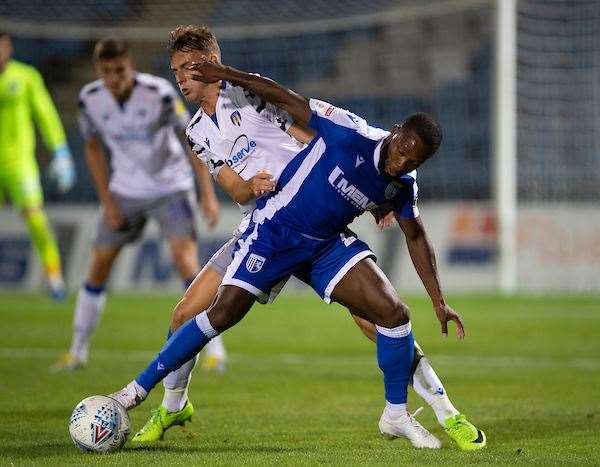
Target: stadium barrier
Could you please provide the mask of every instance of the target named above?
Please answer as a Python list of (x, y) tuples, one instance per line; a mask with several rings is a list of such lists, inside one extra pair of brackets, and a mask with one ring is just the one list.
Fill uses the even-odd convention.
[[(570, 291), (575, 292), (600, 291), (598, 276), (600, 269), (600, 212), (590, 203), (550, 204), (520, 205), (518, 220), (518, 289), (524, 292)], [(496, 289), (497, 231), (494, 213), (489, 204), (477, 202), (445, 202), (419, 206), (437, 255), (439, 271), (444, 289), (449, 292), (492, 291)], [(123, 251), (113, 271), (110, 286), (113, 290), (139, 290), (158, 292), (176, 292), (181, 290), (181, 284), (171, 262), (167, 245), (160, 238), (158, 227), (150, 222), (141, 240)], [(50, 205), (47, 210), (58, 237), (63, 259), (66, 279), (71, 289), (77, 288), (86, 274), (98, 212), (97, 206)], [(24, 226), (17, 214), (6, 209), (1, 211), (2, 227), (0, 234), (0, 289), (36, 290), (43, 285), (43, 275)], [(369, 215), (361, 217), (351, 226), (378, 256), (380, 265), (400, 292), (424, 292), (409, 259), (402, 234), (396, 226), (381, 233), (376, 229)], [(222, 209), (221, 221), (215, 231), (209, 231), (200, 223), (200, 256), (203, 265), (221, 244), (229, 238), (239, 218), (239, 212), (235, 207), (227, 206)], [(290, 289), (302, 287), (299, 283), (292, 283)]]

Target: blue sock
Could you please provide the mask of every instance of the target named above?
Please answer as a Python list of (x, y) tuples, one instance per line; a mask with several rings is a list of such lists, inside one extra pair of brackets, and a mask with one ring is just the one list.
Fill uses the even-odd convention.
[(197, 316), (200, 319), (193, 318), (188, 321), (175, 332), (168, 340), (156, 358), (140, 373), (136, 379), (137, 383), (141, 386), (148, 392), (169, 373), (179, 368), (182, 364), (186, 362), (196, 355), (217, 333), (210, 324), (205, 312)]
[(105, 291), (105, 285), (95, 286), (92, 285), (86, 282), (83, 286), (84, 289), (91, 294), (98, 295)]
[(407, 402), (407, 388), (410, 381), (414, 350), (414, 340), (409, 323), (400, 327), (389, 329), (377, 326), (377, 352), (378, 364), (384, 375), (385, 399), (389, 402), (395, 404), (402, 404)]

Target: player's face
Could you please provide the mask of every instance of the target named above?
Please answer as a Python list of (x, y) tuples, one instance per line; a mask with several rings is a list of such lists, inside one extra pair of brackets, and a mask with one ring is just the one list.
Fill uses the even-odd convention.
[(5, 36), (0, 37), (0, 73), (3, 73), (6, 67), (7, 63), (10, 59), (12, 55), (12, 45), (11, 41), (9, 37), (5, 35)]
[(100, 60), (96, 61), (95, 66), (97, 75), (102, 79), (105, 85), (112, 94), (118, 99), (126, 96), (130, 93), (134, 83), (135, 71), (130, 56), (121, 56), (116, 58)]
[(384, 161), (384, 169), (387, 174), (391, 176), (395, 176), (408, 173), (419, 167), (425, 161), (427, 152), (426, 146), (414, 131), (405, 129), (399, 125), (395, 125), (391, 130), (390, 138), (387, 147), (387, 155)]
[(215, 54), (196, 50), (187, 52), (179, 51), (175, 51), (171, 57), (171, 69), (176, 79), (178, 85), (181, 92), (188, 101), (200, 104), (212, 93), (214, 93), (215, 83), (207, 84), (191, 79), (190, 75), (192, 72), (189, 68), (192, 64), (205, 59), (212, 61), (219, 61)]

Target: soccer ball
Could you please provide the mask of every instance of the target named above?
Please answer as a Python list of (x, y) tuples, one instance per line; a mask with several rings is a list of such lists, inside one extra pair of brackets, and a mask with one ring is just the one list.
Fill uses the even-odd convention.
[(125, 443), (130, 430), (130, 422), (125, 408), (112, 398), (100, 395), (95, 395), (82, 400), (73, 411), (69, 423), (69, 431), (74, 444), (83, 451), (88, 452), (107, 453), (119, 450)]

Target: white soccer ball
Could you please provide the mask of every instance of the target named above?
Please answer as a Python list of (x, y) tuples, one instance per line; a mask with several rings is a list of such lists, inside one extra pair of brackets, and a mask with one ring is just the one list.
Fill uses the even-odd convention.
[(80, 449), (87, 452), (108, 453), (121, 449), (125, 443), (130, 430), (130, 422), (126, 409), (112, 398), (100, 395), (95, 395), (82, 400), (73, 411), (69, 423), (69, 431), (74, 444)]

